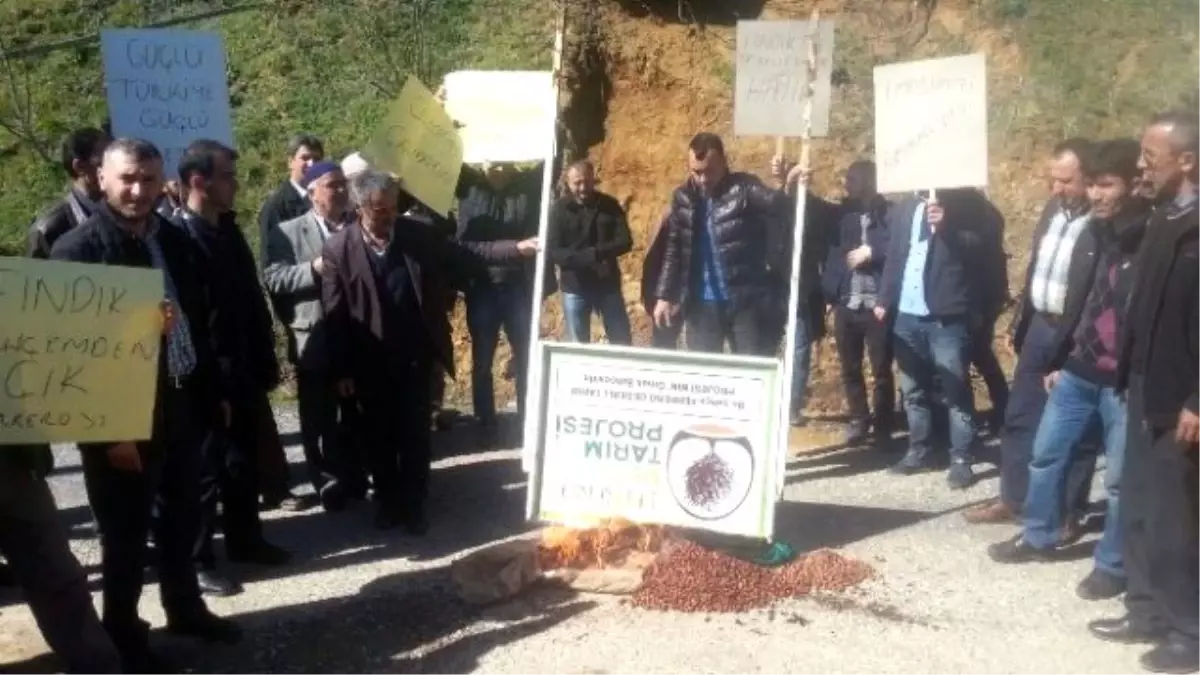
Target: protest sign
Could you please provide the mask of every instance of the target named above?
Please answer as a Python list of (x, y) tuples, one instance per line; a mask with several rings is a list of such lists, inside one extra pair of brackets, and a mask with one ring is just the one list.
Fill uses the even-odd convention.
[(707, 354), (671, 353), (598, 345), (543, 343), (542, 407), (534, 470), (531, 474), (529, 515), (547, 521), (575, 525), (616, 517), (638, 522), (688, 527), (758, 538), (770, 538), (774, 526), (776, 454), (787, 450), (777, 445), (778, 361), (771, 359)]
[(407, 191), (437, 213), (447, 215), (453, 203), (455, 189), (462, 166), (463, 147), (453, 122), (442, 106), (418, 79), (410, 75), (399, 95), (389, 107), (384, 120), (365, 151), (369, 160), (378, 168), (395, 173), (400, 177)]
[(808, 91), (808, 74), (809, 42), (816, 37), (816, 80), (813, 84), (813, 96), (811, 137), (824, 137), (828, 133), (834, 46), (834, 22), (830, 20), (817, 20), (815, 31), (812, 21), (738, 21), (735, 78), (734, 131), (736, 135), (758, 135), (800, 138), (804, 133), (805, 103)]
[(988, 173), (986, 65), (984, 54), (980, 54), (879, 66), (874, 71), (875, 111), (875, 141), (878, 188), (883, 194), (927, 189), (987, 186)]
[(0, 257), (0, 361), (0, 444), (142, 440), (151, 436), (161, 337), (162, 272), (155, 270)]
[(491, 162), (543, 161), (554, 138), (557, 101), (551, 73), (543, 71), (456, 71), (445, 76), (446, 111), (459, 124), (464, 150), (464, 161), (472, 164)]
[(187, 146), (195, 140), (210, 139), (234, 147), (223, 43), (218, 33), (164, 29), (117, 29), (101, 31), (101, 45), (104, 65), (106, 93), (113, 134), (118, 137), (134, 137), (146, 140), (157, 146), (164, 158), (164, 172), (169, 179), (177, 176), (179, 160)]

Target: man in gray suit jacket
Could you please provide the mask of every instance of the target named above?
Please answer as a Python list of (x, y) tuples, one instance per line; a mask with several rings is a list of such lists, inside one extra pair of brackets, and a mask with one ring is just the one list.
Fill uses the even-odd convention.
[(303, 184), (312, 202), (312, 208), (299, 217), (282, 223), (268, 234), (264, 281), (287, 332), (289, 360), (294, 364), (297, 376), (301, 438), (310, 479), (327, 511), (343, 508), (346, 497), (362, 498), (366, 490), (365, 480), (348, 454), (353, 451), (352, 444), (343, 442), (344, 433), (339, 434), (339, 404), (329, 372), (324, 333), (324, 313), (321, 302), (321, 277), (325, 270), (325, 262), (321, 255), (325, 240), (340, 230), (345, 221), (348, 205), (347, 181), (339, 166), (332, 162), (317, 162), (305, 172)]

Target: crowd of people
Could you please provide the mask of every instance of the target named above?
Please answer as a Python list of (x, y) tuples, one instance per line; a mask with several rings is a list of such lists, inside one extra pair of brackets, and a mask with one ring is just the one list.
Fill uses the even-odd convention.
[[(286, 148), (289, 175), (260, 208), (257, 260), (236, 217), (238, 153), (216, 141), (198, 140), (186, 149), (170, 182), (158, 147), (88, 128), (67, 137), (61, 155), (72, 186), (29, 230), (30, 257), (161, 270), (164, 278), (163, 343), (150, 439), (80, 446), (85, 483), (101, 544), (102, 614), (97, 616), (45, 480), (50, 467), (48, 447), (9, 448), (0, 458), (0, 546), (48, 642), (74, 672), (164, 672), (168, 667), (147, 646), (148, 624), (137, 615), (145, 562), (155, 561), (169, 631), (217, 642), (239, 640), (239, 627), (209, 611), (202, 595), (231, 595), (241, 588), (218, 564), (213, 534), (223, 531), (225, 559), (263, 565), (287, 565), (290, 555), (266, 539), (259, 509), (341, 511), (350, 501), (374, 500), (376, 527), (426, 534), (432, 433), (443, 426), (445, 377), (456, 374), (449, 314), (462, 294), (471, 346), (473, 412), (481, 443), (499, 443), (492, 367), (502, 329), (512, 349), (519, 416), (523, 410), (536, 256), (543, 248), (548, 261), (543, 298), (561, 292), (566, 339), (587, 342), (597, 313), (610, 344), (633, 344), (620, 260), (634, 245), (622, 205), (596, 189), (596, 168), (585, 159), (565, 167), (543, 242), (538, 237), (541, 173), (502, 163), (462, 168), (452, 215), (435, 214), (405, 190), (403, 178), (378, 169), (357, 153), (331, 162), (319, 137), (297, 135)], [(1092, 572), (1078, 587), (1085, 600), (1125, 595), (1127, 616), (1090, 626), (1104, 640), (1153, 643), (1142, 664), (1156, 672), (1190, 672), (1197, 662), (1197, 213), (1197, 125), (1195, 115), (1168, 112), (1152, 121), (1139, 140), (1064, 141), (1048, 160), (1052, 195), (1037, 226), (1010, 337), (1019, 357), (1010, 390), (992, 347), (996, 323), (1009, 305), (1003, 217), (979, 189), (953, 189), (888, 198), (877, 193), (873, 163), (858, 160), (845, 172), (845, 199), (831, 202), (811, 192), (809, 171), (775, 158), (770, 183), (731, 168), (720, 137), (700, 132), (687, 147), (688, 176), (673, 194), (646, 248), (639, 301), (652, 322), (655, 348), (775, 356), (784, 340), (789, 293), (799, 293), (792, 423), (801, 424), (812, 349), (831, 317), (849, 417), (847, 443), (887, 442), (896, 430), (896, 366), (908, 448), (891, 470), (902, 476), (935, 469), (935, 423), (945, 411), (951, 488), (971, 486), (979, 423), (1001, 438), (1003, 468), (999, 498), (965, 513), (970, 522), (1018, 522), (1021, 533), (988, 549), (994, 561), (1016, 564), (1049, 559), (1079, 538), (1097, 455), (1106, 457), (1104, 528)], [(301, 442), (315, 502), (294, 493), (269, 398), (284, 376), (275, 348), (275, 325), (282, 326), (298, 395)], [(795, 201), (803, 190), (807, 203), (798, 288), (789, 287)], [(977, 417), (969, 371), (974, 364), (988, 385), (994, 414)], [(864, 375), (864, 356), (872, 373), (872, 397)]]

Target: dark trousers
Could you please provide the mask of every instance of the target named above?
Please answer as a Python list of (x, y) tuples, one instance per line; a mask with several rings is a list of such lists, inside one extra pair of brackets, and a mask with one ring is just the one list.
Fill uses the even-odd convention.
[(385, 381), (377, 380), (357, 390), (357, 401), (361, 411), (358, 427), (363, 450), (372, 475), (376, 497), (381, 507), (407, 515), (421, 515), (428, 490), (432, 457), (431, 449), (430, 406), (428, 386), (430, 363), (416, 363), (407, 373), (396, 373)]
[(1187, 447), (1175, 440), (1173, 428), (1156, 428), (1148, 423), (1144, 410), (1144, 380), (1135, 376), (1131, 381), (1128, 397), (1127, 445), (1122, 483), (1120, 519), (1123, 532), (1125, 567), (1128, 581), (1125, 602), (1131, 618), (1140, 625), (1165, 628), (1194, 640), (1198, 639), (1198, 587), (1197, 568), (1200, 563), (1197, 516), (1198, 459), (1196, 446)]
[(677, 316), (672, 319), (672, 325), (661, 327), (652, 324), (652, 328), (651, 347), (656, 348), (673, 350), (678, 348), (679, 338), (683, 328), (682, 318)]
[(231, 401), (232, 419), (229, 429), (210, 429), (203, 441), (204, 471), (201, 477), (201, 524), (195, 552), (196, 562), (206, 568), (213, 568), (216, 562), (212, 546), (218, 520), (218, 500), (222, 506), (219, 519), (225, 538), (226, 551), (246, 551), (262, 541), (262, 526), (258, 510), (258, 459), (256, 451), (259, 435), (261, 400), (266, 398), (266, 393), (244, 390)]
[(493, 366), (501, 328), (505, 333), (514, 356), (518, 411), (523, 415), (524, 409), (532, 298), (532, 289), (526, 284), (486, 285), (472, 290), (466, 297), (467, 322), (472, 344), (472, 390), (474, 413), (478, 420), (487, 424), (495, 422), (496, 410), (494, 395)]
[(282, 445), (275, 416), (269, 398), (263, 397), (255, 402), (256, 408), (257, 437), (254, 453), (257, 463), (259, 482), (258, 488), (261, 495), (272, 497), (277, 497), (290, 492), (289, 478), (290, 472), (285, 450)]
[[(1040, 316), (1034, 316), (1023, 342), (1014, 373), (1005, 414), (1003, 431), (1001, 437), (1001, 472), (1000, 499), (1014, 511), (1020, 511), (1028, 493), (1034, 441), (1048, 398), (1043, 379), (1050, 371), (1054, 353), (1055, 328)], [(1068, 469), (1064, 493), (1064, 513), (1073, 518), (1078, 518), (1087, 510), (1092, 479), (1097, 459), (1099, 431), (1098, 427), (1073, 455)]]
[(341, 431), (339, 424), (339, 411), (340, 403), (335, 390), (335, 382), (328, 373), (311, 370), (296, 370), (300, 434), (309, 480), (317, 494), (335, 475), (335, 466), (340, 451)]
[(69, 673), (120, 673), (121, 663), (113, 644), (97, 616), (88, 588), (86, 575), (69, 548), (67, 531), (60, 520), (55, 502), (45, 481), (27, 468), (12, 467), (0, 457), (0, 551), (7, 560), (13, 575), (23, 591), (46, 642), (64, 663)]
[(984, 381), (992, 404), (993, 416), (998, 417), (1006, 410), (1009, 394), (1009, 388), (1006, 376), (995, 353), (993, 345), (996, 321), (994, 317), (991, 321), (986, 321), (973, 332), (971, 339), (971, 363)]
[(758, 303), (748, 303), (743, 307), (734, 307), (726, 303), (705, 303), (696, 301), (686, 312), (685, 325), (685, 340), (689, 351), (722, 353), (727, 342), (732, 354), (766, 356), (774, 354), (777, 347), (776, 333), (769, 324)]
[(895, 386), (892, 370), (893, 355), (889, 324), (877, 320), (871, 310), (863, 309), (856, 310), (840, 305), (835, 309), (834, 326), (836, 345), (841, 367), (842, 379), (850, 415), (856, 421), (866, 422), (871, 419), (863, 371), (864, 354), (869, 360), (873, 377), (873, 404), (876, 430), (883, 432), (890, 431), (894, 417), (895, 397)]
[[(143, 471), (130, 472), (113, 467), (106, 454), (106, 445), (81, 447), (85, 485), (100, 534), (103, 582), (103, 623), (121, 655), (135, 657), (146, 648), (148, 625), (138, 617), (138, 603), (142, 590), (148, 535), (153, 525), (158, 558), (157, 569), (163, 607), (169, 620), (184, 619), (206, 609), (198, 588), (193, 556), (200, 526), (200, 477), (204, 464), (201, 450), (202, 434), (190, 392), (167, 385), (159, 392), (153, 440), (138, 444)], [(158, 496), (158, 517), (152, 520), (151, 511)]]

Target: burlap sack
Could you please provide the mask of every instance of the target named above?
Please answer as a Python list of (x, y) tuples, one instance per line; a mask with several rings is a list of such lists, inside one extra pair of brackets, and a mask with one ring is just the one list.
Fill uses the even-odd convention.
[(511, 598), (541, 578), (537, 557), (537, 542), (530, 540), (515, 540), (496, 544), (464, 556), (451, 564), (451, 574), (458, 596), (466, 603), (481, 605)]

